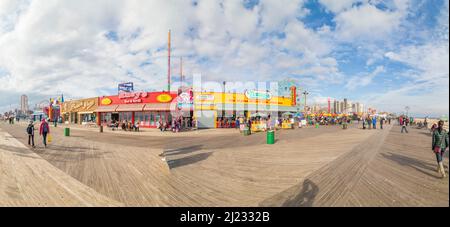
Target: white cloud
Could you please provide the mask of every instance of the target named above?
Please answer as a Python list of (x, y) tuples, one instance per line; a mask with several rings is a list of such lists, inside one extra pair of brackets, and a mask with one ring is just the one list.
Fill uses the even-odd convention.
[(261, 23), (264, 31), (282, 30), (287, 23), (296, 17), (306, 15), (304, 14), (308, 13), (301, 9), (303, 4), (304, 4), (304, 0), (279, 0), (275, 1), (271, 0), (261, 0), (262, 9), (261, 10)]
[(362, 4), (364, 5), (354, 7), (337, 15), (334, 19), (336, 23), (337, 37), (343, 40), (350, 41), (356, 39), (364, 39), (373, 40), (384, 39), (394, 31), (400, 24), (403, 14), (399, 11), (384, 11), (379, 9), (375, 6), (370, 4)]
[(369, 85), (373, 80), (376, 76), (383, 72), (385, 72), (385, 68), (382, 66), (377, 66), (374, 71), (367, 75), (357, 76), (354, 77), (349, 80), (345, 86), (347, 89), (352, 90), (353, 90), (359, 87), (360, 88)]

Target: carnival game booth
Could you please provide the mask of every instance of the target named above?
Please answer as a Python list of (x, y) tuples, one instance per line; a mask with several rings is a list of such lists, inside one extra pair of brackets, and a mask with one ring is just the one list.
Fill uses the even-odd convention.
[(242, 93), (203, 92), (194, 92), (194, 117), (196, 120), (199, 128), (213, 128), (236, 127), (235, 123), (237, 119), (244, 118), (246, 123), (249, 119), (252, 120), (252, 129), (259, 131), (264, 129), (267, 125), (263, 122), (270, 117), (272, 120), (276, 120), (281, 117), (282, 113), (287, 112), (297, 112), (298, 110), (291, 97), (279, 97), (273, 96), (269, 91), (263, 91), (252, 90)]
[(97, 114), (95, 111), (98, 107), (98, 98), (88, 98), (86, 99), (75, 100), (67, 101), (61, 103), (61, 113), (64, 123), (71, 124), (76, 124), (90, 126), (95, 126), (97, 121)]
[(177, 93), (159, 92), (124, 92), (114, 96), (107, 96), (99, 97), (99, 103), (98, 108), (94, 111), (99, 114), (97, 124), (105, 126), (108, 126), (116, 122), (122, 123), (123, 122), (130, 122), (134, 125), (137, 124), (141, 127), (146, 128), (156, 128), (159, 120), (168, 124), (172, 121), (171, 110), (172, 101), (177, 97)]

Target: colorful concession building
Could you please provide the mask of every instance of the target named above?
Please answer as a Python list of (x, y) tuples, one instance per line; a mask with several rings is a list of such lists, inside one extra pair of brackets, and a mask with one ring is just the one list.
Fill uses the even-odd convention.
[(296, 102), (295, 87), (292, 95), (284, 96), (275, 96), (269, 91), (248, 90), (243, 93), (201, 92), (195, 92), (189, 89), (184, 92), (125, 92), (112, 96), (106, 96), (84, 99), (68, 101), (61, 103), (61, 115), (64, 122), (74, 124), (84, 124), (107, 125), (114, 121), (126, 121), (139, 124), (140, 127), (147, 128), (156, 128), (157, 122), (161, 120), (167, 122), (171, 122), (173, 118), (177, 118), (182, 117), (188, 120), (195, 118), (198, 128), (213, 128), (218, 127), (218, 122), (232, 122), (238, 117), (250, 117), (256, 114), (261, 115), (270, 115), (275, 117), (280, 116), (284, 113), (289, 112), (295, 113), (301, 111)]

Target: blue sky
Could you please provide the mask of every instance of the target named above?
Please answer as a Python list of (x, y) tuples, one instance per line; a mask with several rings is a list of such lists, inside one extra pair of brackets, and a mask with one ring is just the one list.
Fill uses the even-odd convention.
[(1, 0), (0, 5), (0, 80), (7, 82), (0, 89), (0, 112), (19, 104), (20, 93), (28, 94), (32, 103), (63, 93), (68, 99), (112, 94), (116, 92), (117, 83), (133, 81), (137, 89), (148, 90), (161, 90), (165, 88), (167, 69), (167, 30), (172, 29), (172, 71), (175, 78), (179, 77), (179, 58), (183, 56), (183, 70), (188, 79), (195, 73), (201, 73), (203, 80), (220, 81), (268, 81), (289, 78), (296, 79), (302, 89), (309, 90), (311, 103), (324, 103), (329, 97), (336, 99), (348, 98), (382, 110), (400, 113), (407, 105), (415, 115), (449, 115), (449, 88), (448, 1), (442, 0), (240, 0), (232, 1), (210, 0), (186, 1), (182, 0), (162, 1), (119, 0), (71, 1), (43, 0)]

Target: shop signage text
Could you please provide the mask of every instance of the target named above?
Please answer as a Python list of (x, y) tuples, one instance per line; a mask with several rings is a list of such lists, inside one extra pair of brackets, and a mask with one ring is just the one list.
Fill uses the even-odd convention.
[(267, 91), (248, 90), (247, 90), (245, 92), (245, 96), (249, 99), (261, 99), (270, 100), (272, 97), (271, 93)]
[(147, 92), (123, 92), (119, 94), (119, 99), (123, 99), (123, 102), (127, 104), (132, 103), (140, 103), (142, 102), (142, 98), (146, 98), (148, 96)]

